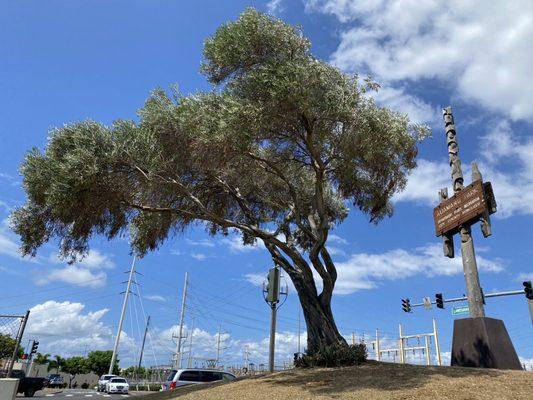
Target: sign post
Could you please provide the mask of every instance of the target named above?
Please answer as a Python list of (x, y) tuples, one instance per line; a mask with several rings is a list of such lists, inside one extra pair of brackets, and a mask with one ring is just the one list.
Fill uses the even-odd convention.
[(456, 130), (451, 107), (443, 109), (443, 116), (454, 195), (448, 199), (448, 192), (446, 188), (439, 190), (440, 204), (435, 208), (433, 214), (437, 237), (442, 235), (444, 255), (450, 258), (454, 257), (453, 235), (459, 234), (461, 241), (461, 251), (463, 268), (466, 285), (468, 307), (454, 308), (452, 312), (455, 315), (470, 313), (470, 318), (459, 319), (454, 321), (451, 365), (472, 367), (522, 369), (518, 357), (502, 320), (485, 317), (484, 300), (479, 278), (471, 229), (472, 224), (480, 222), (483, 235), (488, 238), (492, 233), (489, 215), (496, 211), (496, 204), (490, 182), (484, 183), (476, 163), (472, 163), (472, 183), (465, 187), (460, 158)]

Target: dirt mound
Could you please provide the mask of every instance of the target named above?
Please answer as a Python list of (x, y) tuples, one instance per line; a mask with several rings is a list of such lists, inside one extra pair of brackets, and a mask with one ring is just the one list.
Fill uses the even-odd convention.
[(165, 398), (178, 398), (182, 400), (280, 400), (328, 399), (386, 400), (390, 399), (415, 400), (430, 400), (445, 399), (462, 400), (495, 399), (532, 400), (533, 373), (529, 372), (447, 367), (430, 367), (384, 363), (370, 361), (361, 366), (329, 369), (301, 369), (288, 371), (246, 379), (227, 384), (221, 384), (177, 390), (170, 396), (165, 392)]

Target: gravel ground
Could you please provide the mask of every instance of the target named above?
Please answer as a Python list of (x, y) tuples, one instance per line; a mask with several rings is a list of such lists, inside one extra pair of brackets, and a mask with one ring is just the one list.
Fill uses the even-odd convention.
[(165, 393), (166, 399), (177, 398), (184, 400), (297, 400), (307, 399), (410, 400), (435, 400), (439, 399), (462, 400), (495, 399), (532, 400), (533, 372), (510, 371), (447, 367), (430, 367), (381, 363), (370, 361), (362, 366), (333, 369), (321, 369), (295, 370), (242, 380), (228, 384), (223, 384), (183, 391), (175, 391), (172, 395)]

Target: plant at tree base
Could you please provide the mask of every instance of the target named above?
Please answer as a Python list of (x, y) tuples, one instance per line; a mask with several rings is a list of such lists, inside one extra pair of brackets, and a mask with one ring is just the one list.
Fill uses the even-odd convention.
[(314, 367), (338, 367), (362, 364), (367, 358), (366, 344), (348, 345), (333, 344), (328, 346), (321, 346), (318, 351), (310, 354), (308, 353), (296, 359), (294, 363), (295, 367), (303, 368)]
[[(41, 245), (53, 238), (59, 238), (62, 256), (73, 258), (87, 251), (89, 238), (98, 233), (111, 239), (130, 230), (133, 250), (140, 256), (156, 248), (170, 236), (181, 232), (194, 223), (202, 223), (211, 235), (239, 232), (244, 245), (262, 241), (275, 263), (285, 270), (297, 290), (307, 325), (308, 351), (315, 352), (322, 346), (345, 343), (335, 324), (331, 309), (331, 300), (337, 277), (335, 265), (326, 246), (329, 230), (346, 218), (350, 203), (375, 222), (392, 214), (391, 197), (406, 185), (406, 176), (416, 165), (417, 142), (425, 132), (425, 127), (410, 125), (407, 116), (376, 106), (365, 92), (378, 86), (367, 79), (362, 85), (357, 76), (349, 76), (310, 54), (310, 44), (300, 30), (249, 8), (234, 22), (222, 26), (205, 42), (203, 71), (215, 90), (186, 96), (174, 92), (171, 97), (161, 90), (155, 90), (139, 113), (139, 121), (117, 120), (109, 127), (90, 120), (65, 126), (52, 132), (45, 153), (35, 149), (25, 159), (22, 169), (28, 202), (12, 214), (12, 227), (21, 236), (23, 253), (34, 255)], [(321, 279), (318, 291), (313, 272)]]

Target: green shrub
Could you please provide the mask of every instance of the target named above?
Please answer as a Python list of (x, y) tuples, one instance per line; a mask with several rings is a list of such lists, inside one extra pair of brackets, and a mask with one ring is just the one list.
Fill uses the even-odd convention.
[(83, 389), (87, 389), (89, 388), (89, 384), (85, 382), (81, 385), (82, 390)]
[(366, 344), (348, 345), (336, 344), (329, 346), (325, 346), (319, 349), (319, 351), (313, 354), (305, 354), (295, 360), (294, 366), (298, 368), (321, 367), (336, 367), (357, 365), (366, 361), (367, 357)]

